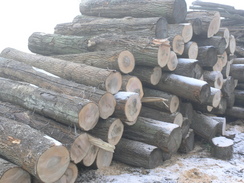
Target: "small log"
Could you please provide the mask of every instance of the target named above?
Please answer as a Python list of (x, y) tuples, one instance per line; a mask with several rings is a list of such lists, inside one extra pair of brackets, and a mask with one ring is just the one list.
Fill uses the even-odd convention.
[(228, 56), (226, 52), (226, 50), (222, 55), (218, 55), (218, 61), (216, 61), (221, 63), (220, 66), (221, 64), (221, 69), (220, 72), (224, 66), (226, 66), (228, 60)]
[(117, 18), (109, 18), (95, 17), (91, 18), (90, 16), (78, 15), (72, 22), (68, 23), (57, 24), (54, 29), (55, 34), (69, 35), (82, 36), (92, 36), (107, 33), (113, 33), (115, 32), (119, 34), (131, 35), (148, 36), (153, 37), (157, 39), (162, 39), (167, 38), (167, 29), (168, 24), (166, 19), (163, 17), (155, 17), (135, 18), (131, 17)]
[(84, 158), (82, 162), (83, 165), (87, 167), (89, 167), (93, 165), (96, 159), (97, 155), (98, 152), (100, 148), (94, 145), (92, 145), (87, 154)]
[(97, 124), (99, 117), (99, 111), (98, 107), (95, 103), (88, 100), (63, 94), (59, 94), (45, 89), (36, 87), (36, 86), (11, 80), (0, 78), (1, 91), (0, 92), (0, 97), (2, 101), (11, 102), (24, 107), (30, 110), (32, 110), (38, 113), (51, 118), (60, 122), (67, 125), (74, 125), (86, 131), (90, 130)]
[(229, 95), (230, 96), (225, 97), (227, 101), (227, 108), (232, 108), (234, 106), (235, 102), (235, 96), (234, 92)]
[(138, 94), (133, 92), (118, 92), (115, 96), (116, 102), (117, 102), (114, 114), (112, 115), (119, 118), (124, 123), (128, 125), (133, 125), (136, 121), (141, 109), (141, 100)]
[(179, 107), (179, 112), (184, 116), (182, 117), (187, 118), (190, 120), (190, 124), (191, 123), (193, 116), (193, 107), (192, 103), (188, 102), (181, 102), (180, 109)]
[(173, 51), (178, 55), (182, 55), (184, 51), (184, 47), (185, 45), (183, 37), (180, 35), (174, 35), (176, 36), (169, 37), (169, 39), (172, 50)]
[[(1, 56), (19, 61), (33, 66), (39, 68), (63, 78), (68, 80), (72, 80), (78, 83), (84, 84), (89, 86), (93, 86), (109, 92), (113, 94), (117, 93), (120, 89), (122, 84), (122, 77), (120, 73), (112, 70), (102, 69), (82, 64), (78, 64), (58, 59), (43, 56), (39, 55), (35, 55), (19, 51), (15, 49), (11, 48), (7, 48), (2, 51)], [(52, 65), (52, 67), (49, 66)]]
[(183, 153), (187, 154), (194, 149), (194, 131), (191, 129), (190, 129), (187, 135), (183, 138), (180, 146), (178, 151), (181, 153)]
[(69, 154), (68, 150), (59, 142), (52, 138), (32, 128), (27, 125), (5, 118), (0, 117), (0, 123), (2, 128), (0, 128), (0, 147), (0, 154), (4, 157), (11, 160), (12, 162), (21, 167), (22, 167), (31, 174), (44, 182), (54, 182), (58, 180), (65, 172), (68, 166), (70, 161)]
[(220, 27), (219, 31), (216, 33), (216, 36), (219, 36), (225, 38), (226, 43), (226, 47), (227, 49), (229, 45), (230, 33), (229, 29), (226, 27)]
[(233, 147), (234, 143), (233, 140), (225, 138), (226, 137), (216, 137), (212, 139), (212, 143), (211, 154), (212, 156), (217, 158), (219, 159), (226, 160), (230, 160), (232, 158), (233, 154)]
[(110, 152), (114, 153), (115, 146), (106, 142), (101, 139), (100, 139), (88, 134), (88, 137), (89, 141), (91, 144), (96, 146), (99, 147), (99, 148), (104, 150)]
[(232, 96), (230, 95), (234, 92), (235, 88), (235, 82), (233, 77), (231, 76), (230, 76), (225, 79), (224, 80), (223, 85), (221, 89), (222, 95), (223, 93), (223, 97), (225, 97)]
[(198, 53), (198, 55), (197, 60), (200, 62), (198, 62), (200, 66), (205, 67), (212, 67), (216, 64), (218, 59), (217, 56), (218, 55), (217, 52), (216, 48), (215, 48), (212, 46), (199, 46)]
[(173, 51), (171, 51), (170, 56), (170, 57), (166, 66), (162, 68), (162, 70), (167, 71), (173, 71), (177, 68), (178, 62), (177, 56), (175, 52)]
[(78, 176), (78, 169), (76, 165), (73, 163), (71, 161), (66, 171), (62, 177), (57, 181), (53, 182), (56, 183), (74, 183), (76, 180)]
[(185, 117), (184, 116), (181, 128), (182, 134), (182, 138), (185, 138), (187, 135), (190, 129), (191, 120)]
[(126, 50), (121, 50), (123, 51), (102, 51), (92, 52), (77, 54), (53, 55), (52, 57), (68, 61), (70, 61), (81, 64), (84, 64), (100, 68), (106, 69), (117, 70), (123, 73), (127, 74), (133, 71), (133, 70), (135, 66), (135, 60), (133, 55), (130, 51)]
[(138, 93), (141, 99), (144, 95), (144, 93), (142, 84), (138, 77), (134, 76), (126, 75), (122, 75), (122, 85), (121, 89), (122, 91), (133, 92)]
[(221, 90), (213, 87), (210, 87), (210, 92), (211, 90), (210, 96), (206, 104), (211, 106), (215, 108), (218, 106), (219, 106), (221, 100), (222, 94)]
[(173, 73), (184, 76), (191, 77), (196, 79), (200, 79), (202, 77), (203, 71), (201, 67), (198, 63), (198, 60), (191, 59), (179, 58), (178, 60), (178, 64), (176, 68), (173, 72)]
[(188, 77), (172, 74), (163, 73), (162, 76), (161, 80), (158, 85), (154, 86), (151, 86), (156, 89), (171, 93), (178, 96), (183, 98), (186, 99), (200, 103), (204, 103), (209, 98), (210, 92), (210, 86), (204, 81)]
[(157, 167), (163, 164), (163, 154), (162, 150), (154, 146), (150, 145), (140, 142), (123, 138), (122, 138), (120, 142), (117, 144), (116, 149), (114, 155), (114, 159), (123, 163), (134, 166), (138, 167), (142, 167), (148, 169), (156, 168)]
[[(218, 59), (216, 64), (211, 68), (210, 67), (210, 71), (217, 71), (221, 72), (223, 68), (222, 66), (222, 62), (219, 58), (219, 57), (218, 55)], [(204, 68), (207, 70), (208, 70), (208, 68)]]
[[(158, 1), (153, 1), (153, 2), (146, 0), (140, 0), (140, 2), (128, 1), (130, 2), (118, 1), (119, 0), (113, 1), (109, 0), (108, 2), (103, 0), (95, 3), (91, 0), (90, 0), (80, 2), (80, 10), (81, 14), (85, 15), (102, 17), (115, 18), (128, 17), (126, 16), (137, 17), (158, 17), (162, 16), (166, 18), (169, 23), (179, 23), (183, 22), (186, 16), (187, 11), (186, 2), (182, 0), (172, 0), (166, 1), (162, 0)], [(140, 3), (140, 6), (137, 4)]]
[(159, 82), (161, 78), (162, 74), (162, 72), (161, 67), (157, 66), (158, 67), (150, 67), (142, 66), (138, 66), (133, 70), (134, 71), (130, 74), (133, 75), (139, 78), (142, 83), (145, 83), (151, 85), (149, 84), (156, 85), (159, 83)]
[(215, 120), (219, 123), (217, 129), (217, 135), (221, 135), (224, 136), (226, 131), (226, 118), (225, 117), (211, 116), (210, 117)]
[(244, 108), (242, 107), (238, 107), (234, 106), (234, 107), (226, 109), (225, 114), (228, 116), (241, 119), (244, 119)]
[(244, 64), (231, 64), (230, 69), (230, 74), (233, 78), (238, 80), (240, 82), (244, 82), (244, 71), (243, 73), (244, 69)]
[(14, 183), (18, 182), (25, 183), (31, 183), (31, 178), (29, 173), (24, 170), (20, 167), (12, 163), (1, 158), (0, 159), (0, 182), (3, 183)]
[(244, 58), (234, 58), (233, 60), (233, 64), (244, 64)]
[(219, 89), (221, 89), (223, 85), (224, 80), (223, 77), (222, 73), (219, 71), (204, 71), (203, 73), (203, 77), (204, 81), (205, 81), (212, 87)]
[(181, 35), (183, 37), (184, 43), (186, 43), (190, 41), (192, 39), (193, 35), (193, 29), (191, 24), (189, 23), (182, 23), (180, 24), (168, 24), (168, 36), (171, 37), (177, 35)]
[(218, 106), (218, 107), (212, 109), (211, 112), (211, 113), (216, 114), (220, 114), (221, 115), (225, 114), (227, 107), (227, 99), (223, 97), (222, 97), (219, 105)]
[(94, 161), (94, 166), (99, 169), (102, 169), (110, 166), (111, 163), (113, 158), (113, 153), (102, 149), (99, 149), (97, 155), (95, 162)]
[(230, 35), (229, 44), (229, 45), (226, 50), (228, 54), (234, 54), (236, 50), (236, 40), (234, 35)]
[(182, 136), (180, 127), (178, 125), (164, 122), (155, 120), (148, 118), (139, 117), (136, 123), (132, 126), (125, 126), (125, 128), (124, 137), (133, 140), (143, 142), (147, 144), (153, 145), (169, 153), (175, 153), (178, 149), (180, 145)]
[(193, 115), (193, 119), (191, 124), (191, 128), (193, 129), (195, 133), (206, 140), (211, 141), (212, 138), (215, 137), (215, 136), (217, 132), (218, 122), (210, 117), (200, 113), (194, 112)]
[(166, 99), (166, 100), (159, 102), (147, 102), (143, 103), (144, 106), (148, 106), (148, 107), (164, 111), (172, 113), (176, 112), (178, 110), (180, 102), (179, 97), (178, 97), (175, 95), (158, 90), (151, 89), (149, 88), (145, 88), (144, 86), (144, 97), (152, 97), (152, 96), (160, 98)]
[(240, 106), (244, 107), (244, 91), (242, 90), (236, 90), (238, 89), (234, 90), (235, 100), (235, 106)]
[(186, 43), (185, 43), (184, 47), (184, 51), (182, 55), (181, 56), (181, 57), (186, 58), (193, 59), (197, 59), (198, 53), (198, 44), (196, 42), (190, 41)]
[(0, 57), (0, 77), (10, 78), (10, 79), (27, 82), (46, 89), (56, 92), (79, 97), (90, 100), (94, 102), (98, 105), (100, 117), (106, 119), (114, 113), (116, 102), (114, 96), (110, 93), (98, 89), (94, 87), (88, 86), (63, 79), (45, 71), (20, 62)]

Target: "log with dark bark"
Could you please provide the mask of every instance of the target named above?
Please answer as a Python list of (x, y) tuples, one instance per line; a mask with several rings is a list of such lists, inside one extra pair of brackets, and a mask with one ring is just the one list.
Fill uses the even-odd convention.
[(198, 44), (196, 42), (190, 41), (187, 43), (185, 43), (184, 47), (184, 51), (182, 55), (180, 56), (183, 58), (196, 59), (198, 55)]
[(156, 168), (157, 167), (163, 164), (163, 151), (155, 146), (150, 145), (140, 142), (123, 138), (122, 138), (120, 142), (117, 144), (116, 149), (114, 155), (114, 160), (116, 160), (126, 164), (138, 167), (142, 167), (148, 169)]
[(216, 137), (212, 139), (211, 155), (219, 159), (228, 160), (230, 160), (232, 158), (233, 154), (233, 147), (234, 143), (233, 140), (225, 138), (220, 136), (221, 137)]
[(230, 75), (230, 68), (232, 64), (232, 61), (227, 61), (226, 65), (223, 67), (221, 72), (223, 76), (225, 79), (229, 77)]
[(30, 174), (21, 168), (21, 167), (14, 164), (8, 161), (1, 158), (0, 159), (0, 182), (3, 183), (14, 183), (18, 182), (27, 183), (31, 183), (31, 179)]
[(221, 89), (223, 96), (224, 97), (232, 96), (230, 95), (234, 92), (235, 88), (235, 82), (233, 77), (231, 76), (230, 76), (225, 79), (224, 80), (223, 85)]
[(118, 19), (119, 18), (111, 18), (93, 17), (80, 15), (75, 18), (73, 22), (67, 23), (57, 24), (54, 29), (55, 34), (69, 35), (82, 36), (92, 36), (107, 33), (113, 33), (129, 35), (147, 36), (152, 37), (158, 39), (162, 39), (167, 38), (168, 24), (166, 19), (162, 17), (150, 17), (140, 18), (126, 17)]
[(183, 120), (181, 128), (182, 134), (182, 138), (184, 139), (187, 135), (190, 129), (191, 120), (186, 117), (184, 117)]
[(217, 55), (218, 55), (217, 52), (216, 48), (215, 48), (212, 46), (199, 46), (198, 53), (198, 55), (197, 60), (200, 62), (198, 62), (200, 66), (205, 67), (213, 67), (217, 62), (217, 58), (218, 60)]
[(169, 153), (175, 153), (178, 149), (180, 145), (182, 136), (180, 127), (178, 125), (155, 120), (148, 118), (139, 117), (136, 123), (132, 126), (125, 126), (124, 137), (130, 139), (146, 143), (147, 144), (153, 145)]
[(228, 48), (230, 40), (230, 32), (228, 28), (226, 27), (220, 27), (219, 31), (216, 33), (216, 36), (219, 36), (225, 38), (226, 44), (226, 48)]
[(193, 31), (193, 35), (196, 35), (197, 36), (201, 34), (202, 32), (202, 22), (200, 18), (195, 18), (197, 17), (192, 16), (190, 11), (188, 11), (186, 17), (185, 22), (191, 23), (192, 25)]
[(180, 103), (179, 97), (178, 97), (175, 95), (158, 90), (151, 89), (149, 88), (145, 88), (144, 86), (144, 97), (155, 97), (159, 98), (166, 99), (165, 101), (157, 102), (144, 102), (143, 105), (146, 106), (157, 109), (162, 111), (166, 111), (172, 113), (176, 112), (178, 110)]
[(180, 106), (179, 111), (183, 116), (184, 117), (189, 119), (191, 124), (192, 121), (193, 115), (193, 107), (192, 103), (188, 102), (181, 102)]
[(10, 78), (10, 79), (27, 82), (43, 88), (45, 88), (56, 92), (79, 97), (90, 100), (94, 102), (98, 105), (99, 109), (99, 113), (101, 118), (106, 119), (114, 113), (116, 102), (114, 96), (110, 93), (98, 89), (94, 87), (84, 85), (63, 79), (45, 71), (40, 69), (38, 69), (24, 63), (23, 63), (9, 59), (7, 59), (0, 57), (0, 77)]
[(178, 151), (181, 153), (186, 153), (186, 154), (193, 150), (194, 148), (194, 131), (191, 129), (190, 129), (186, 136), (183, 138), (180, 146)]
[(244, 71), (243, 73), (244, 69), (244, 64), (231, 64), (230, 69), (230, 74), (233, 78), (238, 80), (240, 82), (244, 82)]
[(224, 136), (226, 131), (226, 118), (225, 117), (211, 116), (210, 117), (215, 120), (219, 123), (217, 129), (217, 135), (221, 135)]
[(244, 64), (244, 58), (234, 58), (233, 60), (233, 64)]
[[(102, 17), (115, 18), (128, 17), (126, 16), (137, 17), (157, 17), (162, 16), (166, 18), (169, 23), (178, 23), (183, 22), (186, 16), (187, 10), (186, 4), (185, 0), (168, 0), (152, 1), (146, 0), (132, 1), (126, 2), (117, 0), (115, 1), (108, 0), (110, 1), (101, 0), (99, 1), (88, 0), (80, 2), (80, 10), (81, 14), (85, 15)], [(140, 4), (138, 7), (138, 3)]]
[(77, 54), (56, 55), (52, 56), (55, 58), (70, 61), (81, 64), (84, 64), (96, 67), (121, 71), (123, 73), (127, 74), (133, 71), (133, 70), (135, 66), (135, 61), (134, 57), (132, 53), (126, 50), (122, 50), (120, 51), (104, 51), (92, 52)]
[(244, 91), (242, 90), (236, 90), (238, 89), (234, 90), (235, 98), (235, 106), (240, 106), (244, 107)]
[(156, 89), (171, 93), (178, 96), (188, 100), (193, 101), (200, 103), (203, 103), (208, 100), (208, 99), (210, 95), (210, 87), (207, 83), (207, 82), (192, 78), (174, 74), (163, 73), (162, 76), (161, 80), (158, 85), (154, 86), (151, 86)]
[[(39, 55), (35, 55), (27, 53), (11, 48), (7, 48), (2, 51), (1, 56), (19, 61), (33, 66), (44, 70), (63, 78), (68, 80), (72, 80), (78, 83), (85, 84), (85, 85), (97, 87), (103, 90), (105, 90), (113, 94), (117, 93), (120, 89), (122, 84), (122, 77), (120, 73), (115, 71), (106, 69), (102, 69), (82, 64), (79, 64), (66, 61), (49, 57)], [(52, 65), (52, 67), (49, 66)]]
[(10, 160), (17, 165), (24, 168), (27, 171), (44, 182), (52, 182), (56, 181), (63, 175), (66, 170), (68, 166), (70, 161), (69, 154), (68, 150), (59, 142), (52, 138), (32, 128), (27, 125), (5, 118), (1, 117), (0, 120), (1, 128), (0, 139), (1, 143), (0, 154), (4, 157)]
[(204, 71), (203, 74), (203, 80), (207, 82), (210, 86), (218, 89), (221, 89), (223, 85), (224, 80), (223, 77), (222, 73), (219, 71)]
[(30, 84), (26, 83), (19, 82), (7, 79), (0, 78), (1, 91), (0, 92), (0, 97), (2, 101), (10, 102), (19, 105), (43, 115), (51, 118), (68, 125), (75, 125), (87, 131), (91, 129), (97, 124), (99, 117), (99, 111), (98, 107), (95, 103), (85, 99), (68, 95), (56, 93), (42, 88), (39, 88)]
[(242, 119), (244, 119), (244, 109), (243, 107), (239, 107), (235, 106), (234, 107), (226, 109), (225, 114), (226, 116)]
[(184, 43), (186, 43), (190, 41), (192, 39), (193, 33), (192, 25), (189, 23), (183, 23), (179, 24), (168, 24), (168, 36), (171, 37), (177, 35), (181, 35), (183, 37)]

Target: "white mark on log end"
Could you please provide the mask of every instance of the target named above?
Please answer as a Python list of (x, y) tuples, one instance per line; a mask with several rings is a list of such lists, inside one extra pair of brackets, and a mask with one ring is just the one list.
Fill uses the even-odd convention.
[(45, 135), (44, 138), (45, 138), (52, 141), (56, 146), (62, 146), (62, 144), (58, 141), (49, 136)]
[(57, 76), (46, 71), (45, 70), (34, 67), (32, 67), (35, 71), (43, 73), (49, 76), (51, 76), (57, 78), (61, 78)]

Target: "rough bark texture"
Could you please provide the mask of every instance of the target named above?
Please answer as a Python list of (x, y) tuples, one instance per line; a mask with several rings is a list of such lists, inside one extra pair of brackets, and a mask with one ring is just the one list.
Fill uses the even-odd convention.
[(235, 107), (229, 108), (225, 111), (227, 113), (224, 113), (228, 116), (241, 119), (244, 119), (244, 108), (243, 107), (239, 107), (233, 106)]
[(235, 97), (235, 104), (236, 106), (240, 106), (244, 107), (244, 91), (242, 90), (236, 90), (234, 91)]
[(215, 158), (226, 160), (230, 160), (232, 158), (233, 154), (233, 144), (234, 144), (233, 140), (225, 138), (226, 137), (216, 137), (212, 139), (212, 145), (211, 152), (212, 156), (217, 157)]
[(231, 64), (230, 69), (230, 74), (234, 79), (238, 79), (239, 82), (244, 82), (244, 71), (243, 73), (244, 69), (244, 64)]
[(190, 129), (186, 136), (183, 138), (180, 146), (178, 151), (182, 153), (186, 153), (186, 154), (193, 150), (194, 148), (194, 131), (191, 129)]
[(163, 151), (155, 146), (150, 145), (140, 142), (122, 138), (120, 142), (117, 144), (116, 149), (114, 155), (114, 159), (123, 163), (134, 166), (138, 167), (142, 167), (147, 169), (151, 169), (156, 167), (162, 165), (163, 161)]
[[(127, 16), (136, 17), (158, 17), (162, 16), (166, 18), (169, 23), (178, 23), (183, 22), (186, 16), (187, 11), (186, 2), (183, 0), (165, 0), (155, 1), (157, 0), (152, 1), (146, 0), (126, 1), (120, 1), (118, 0), (114, 1), (110, 0), (108, 1), (102, 0), (98, 1), (90, 0), (85, 0), (80, 3), (80, 12), (85, 15), (94, 16), (114, 18), (127, 17)], [(140, 6), (137, 6), (139, 2)]]

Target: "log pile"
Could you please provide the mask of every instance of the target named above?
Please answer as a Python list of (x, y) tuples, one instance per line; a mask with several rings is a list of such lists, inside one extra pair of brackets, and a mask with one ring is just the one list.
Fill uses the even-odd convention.
[[(244, 87), (244, 60), (234, 57), (235, 45), (235, 37), (230, 35), (227, 28), (221, 28), (220, 12), (216, 11), (202, 11), (186, 12), (186, 4), (184, 0), (162, 0), (151, 3), (147, 0), (125, 2), (121, 1), (98, 1), (88, 0), (80, 2), (80, 10), (82, 14), (74, 18), (72, 22), (57, 25), (53, 34), (48, 34), (36, 32), (29, 37), (28, 47), (34, 54), (27, 53), (11, 48), (7, 48), (2, 51), (0, 57), (0, 129), (5, 131), (1, 136), (1, 145), (0, 156), (22, 168), (33, 176), (36, 182), (75, 182), (77, 175), (76, 163), (88, 167), (102, 168), (109, 166), (113, 159), (134, 166), (149, 168), (159, 166), (177, 152), (188, 153), (194, 148), (194, 140), (196, 135), (208, 141), (213, 147), (212, 153), (215, 158), (230, 159), (232, 152), (232, 143), (225, 137), (226, 116), (232, 116), (244, 119), (243, 93)], [(218, 138), (229, 143), (229, 146), (218, 146)], [(37, 145), (38, 140), (43, 143)], [(228, 148), (228, 153), (223, 152)], [(7, 147), (13, 147), (13, 151)]]

